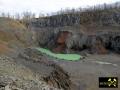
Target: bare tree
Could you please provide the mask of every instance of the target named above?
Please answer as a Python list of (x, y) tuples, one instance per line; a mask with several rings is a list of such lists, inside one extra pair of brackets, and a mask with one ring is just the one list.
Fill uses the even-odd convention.
[(30, 20), (32, 15), (32, 13), (30, 12), (23, 12), (23, 18), (22, 16), (23, 20)]
[(2, 11), (1, 17), (5, 17), (5, 13), (3, 12)]
[(7, 18), (11, 18), (9, 11), (6, 15)]
[(41, 13), (39, 13), (39, 18), (46, 16), (45, 15)]
[(15, 16), (16, 19), (19, 20), (21, 19), (21, 17), (19, 13), (16, 13)]

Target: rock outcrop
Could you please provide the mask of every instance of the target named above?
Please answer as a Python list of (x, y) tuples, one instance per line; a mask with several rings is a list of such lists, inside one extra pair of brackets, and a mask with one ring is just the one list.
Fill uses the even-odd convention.
[[(96, 32), (93, 34), (89, 34), (85, 32), (83, 34), (82, 32), (76, 33), (73, 31), (72, 32), (68, 30), (64, 31), (60, 30), (62, 31), (57, 31), (57, 33), (55, 33), (55, 30), (51, 31), (43, 30), (45, 31), (41, 31), (39, 32), (38, 35), (40, 35), (41, 38), (38, 40), (40, 41), (39, 45), (42, 46), (42, 41), (44, 42), (43, 46), (45, 46), (50, 49), (56, 52), (58, 52), (71, 53), (68, 51), (74, 50), (72, 51), (77, 51), (82, 52), (80, 51), (87, 50), (89, 54), (90, 53), (94, 53), (103, 54), (110, 52), (108, 51), (111, 51), (119, 53), (120, 51), (120, 32), (118, 31), (106, 31)], [(48, 33), (47, 35), (47, 32), (51, 32), (53, 33)], [(42, 34), (43, 33), (44, 33), (45, 34)], [(40, 33), (41, 32), (42, 32), (42, 33)]]
[(108, 7), (108, 9), (103, 9), (99, 8), (95, 10), (96, 9), (90, 10), (85, 10), (78, 12), (80, 11), (76, 12), (66, 13), (67, 14), (63, 13), (59, 14), (61, 15), (56, 15), (45, 17), (38, 18), (33, 20), (30, 23), (29, 21), (29, 26), (37, 27), (41, 28), (52, 27), (56, 28), (55, 27), (73, 26), (78, 25), (87, 25), (102, 26), (119, 26), (120, 24), (120, 15), (119, 8), (112, 8)]
[[(106, 6), (106, 5), (95, 7), (93, 8), (95, 9), (85, 9), (87, 10), (65, 13), (61, 13), (57, 15), (43, 17), (31, 20), (31, 22), (29, 22), (29, 27), (35, 29), (32, 29), (38, 33), (37, 35), (39, 44), (39, 46), (46, 47), (54, 51), (59, 52), (63, 52), (67, 51), (69, 54), (70, 49), (74, 50), (75, 51), (81, 51), (86, 50), (91, 53), (95, 53), (102, 54), (108, 53), (109, 51), (113, 51), (119, 53), (120, 51), (119, 47), (120, 45), (120, 30), (119, 32), (120, 26), (120, 12), (119, 4), (117, 8), (115, 3), (113, 6), (111, 5)], [(72, 33), (72, 34), (68, 36), (67, 34), (62, 34), (60, 33), (63, 31), (73, 32)], [(90, 34), (93, 32), (94, 32), (94, 34)], [(62, 35), (60, 36), (59, 36), (60, 34)], [(116, 30), (117, 28), (117, 32)]]
[(80, 14), (65, 14), (61, 15), (57, 15), (43, 18), (36, 19), (31, 21), (29, 24), (31, 26), (42, 28), (47, 27), (57, 27), (70, 26), (75, 25), (80, 23)]
[(68, 31), (63, 31), (59, 32), (59, 33), (57, 37), (56, 44), (56, 48), (53, 48), (54, 53), (55, 52), (60, 52), (58, 53), (62, 52), (60, 53), (64, 52), (67, 47), (66, 46), (66, 41), (68, 37), (71, 33)]
[(119, 53), (120, 51), (120, 32), (106, 32), (108, 33), (103, 32), (101, 33), (97, 33), (94, 35), (88, 35), (80, 34), (72, 35), (71, 38), (69, 38), (66, 44), (67, 44), (67, 48), (69, 49), (73, 49), (74, 51), (74, 49), (80, 51), (87, 49), (91, 52), (94, 53), (98, 53), (98, 54), (102, 53), (100, 54), (108, 53), (108, 49), (109, 51), (113, 51)]

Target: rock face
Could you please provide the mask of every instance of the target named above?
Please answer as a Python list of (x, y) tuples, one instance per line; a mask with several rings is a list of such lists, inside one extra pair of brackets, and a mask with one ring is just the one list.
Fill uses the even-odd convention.
[(120, 17), (119, 6), (118, 8), (114, 8), (106, 7), (109, 9), (103, 9), (99, 8), (92, 10), (88, 10), (80, 12), (79, 11), (77, 12), (65, 13), (67, 14), (62, 13), (59, 15), (55, 15), (46, 17), (40, 18), (33, 20), (28, 24), (31, 25), (35, 27), (43, 28), (50, 27), (55, 27), (53, 28), (58, 27), (70, 26), (79, 25), (85, 25), (85, 24), (89, 25), (87, 24), (91, 25), (91, 24), (95, 26), (119, 26), (120, 24)]
[[(34, 19), (30, 22), (29, 21), (29, 26), (31, 27), (38, 28), (38, 37), (39, 45), (43, 47), (45, 46), (50, 49), (56, 52), (65, 52), (65, 51), (69, 52), (70, 50), (79, 51), (87, 50), (88, 52), (93, 53), (104, 54), (109, 52), (109, 50), (112, 51), (119, 53), (120, 51), (120, 31), (115, 31), (115, 29), (119, 30), (120, 28), (120, 11), (119, 13), (120, 8), (114, 7), (114, 6), (110, 8), (109, 5), (108, 7), (103, 9), (99, 7), (96, 9), (82, 11), (80, 12), (62, 13), (58, 15), (56, 15), (45, 17)], [(64, 32), (62, 35), (61, 32), (64, 31), (64, 30), (69, 32), (70, 28), (72, 32), (73, 33), (69, 36), (67, 32)], [(92, 34), (88, 34), (89, 31), (91, 33), (95, 31), (94, 35)], [(112, 31), (108, 30), (111, 28)], [(96, 32), (100, 30), (101, 32)], [(80, 33), (83, 31), (85, 33)], [(106, 28), (103, 30), (101, 29)], [(39, 32), (40, 30), (40, 34)], [(69, 28), (66, 28), (67, 27)], [(58, 33), (55, 33), (56, 32)]]
[(101, 37), (103, 43), (107, 49), (112, 50), (118, 53), (120, 53), (120, 32), (108, 32), (103, 34), (100, 36), (99, 34), (99, 37)]
[(119, 47), (120, 41), (120, 37), (119, 39), (120, 35), (120, 32), (106, 32), (108, 33), (103, 32), (101, 33), (97, 33), (94, 35), (89, 35), (79, 34), (71, 36), (71, 38), (69, 38), (66, 44), (67, 44), (67, 48), (72, 49), (78, 50), (81, 51), (86, 49), (93, 53), (103, 54), (108, 53), (108, 49), (109, 51), (113, 51), (119, 53), (120, 51), (120, 45)]
[(31, 24), (32, 26), (41, 28), (48, 27), (56, 27), (69, 26), (75, 25), (80, 23), (80, 14), (64, 14), (62, 15), (57, 15), (49, 17), (42, 18), (38, 19), (36, 19), (30, 22), (30, 26)]
[(109, 52), (110, 51), (116, 52), (119, 53), (120, 51), (120, 31), (105, 31), (97, 32), (97, 31), (93, 34), (89, 34), (86, 32), (80, 32), (80, 30), (77, 34), (75, 30), (71, 32), (70, 30), (54, 30), (56, 29), (50, 30), (52, 29), (48, 30), (46, 29), (44, 30), (44, 29), (37, 32), (38, 36), (39, 47), (40, 46), (45, 47), (50, 49), (57, 53), (58, 52), (70, 53), (71, 49), (72, 51), (76, 51), (80, 52), (86, 50), (89, 52), (87, 53), (93, 53), (104, 54)]
[(36, 32), (35, 37), (36, 35), (36, 42), (37, 42), (39, 46), (51, 49), (55, 47), (56, 45), (55, 41), (56, 41), (58, 34), (59, 31), (55, 32), (54, 29), (40, 29), (36, 31), (34, 32)]
[(60, 52), (58, 53), (63, 52), (64, 52), (66, 48), (66, 44), (65, 43), (67, 39), (69, 34), (71, 33), (67, 31), (61, 31), (58, 35), (56, 42), (56, 48), (53, 49), (54, 52)]

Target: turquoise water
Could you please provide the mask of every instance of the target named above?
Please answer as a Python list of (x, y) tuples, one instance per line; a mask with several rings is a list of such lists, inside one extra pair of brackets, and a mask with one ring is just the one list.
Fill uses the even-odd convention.
[(50, 56), (60, 59), (68, 61), (76, 61), (81, 59), (83, 57), (81, 55), (75, 54), (58, 54), (54, 53), (47, 49), (43, 48), (36, 48), (37, 50)]

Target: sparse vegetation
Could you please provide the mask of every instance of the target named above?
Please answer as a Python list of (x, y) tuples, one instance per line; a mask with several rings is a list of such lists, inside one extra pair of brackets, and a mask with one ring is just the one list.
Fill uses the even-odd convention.
[(56, 12), (57, 13), (51, 16), (44, 17), (36, 19), (31, 21), (30, 25), (32, 24), (33, 26), (38, 27), (59, 27), (66, 26), (81, 25), (85, 25), (102, 26), (107, 26), (105, 25), (112, 26), (110, 25), (115, 26), (119, 26), (120, 22), (119, 23), (120, 19), (120, 7), (119, 3), (115, 3), (115, 4), (106, 5), (108, 4), (100, 5), (88, 8), (80, 9), (63, 10)]
[[(38, 18), (34, 13), (30, 12), (25, 12), (21, 14), (17, 13), (16, 15), (10, 15), (10, 13), (1, 13), (0, 16), (0, 90), (7, 88), (11, 90), (27, 90), (85, 90), (98, 90), (98, 86), (96, 83), (96, 77), (108, 75), (118, 75), (118, 79), (120, 76), (120, 64), (119, 62), (120, 58), (119, 53), (120, 55), (120, 3), (113, 4), (106, 4), (85, 8), (73, 9), (69, 9), (61, 10), (55, 13), (44, 15), (40, 13)], [(75, 62), (62, 61), (56, 60), (56, 58), (61, 59), (74, 60), (80, 58), (79, 54), (86, 57), (83, 60)], [(75, 55), (70, 56), (72, 52), (77, 54), (77, 56)], [(53, 53), (43, 48), (47, 48), (55, 53)], [(67, 53), (65, 56), (59, 53)], [(48, 57), (46, 54), (53, 56), (54, 57)], [(2, 82), (6, 81), (6, 83)]]

